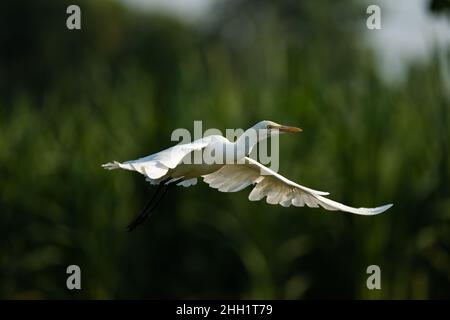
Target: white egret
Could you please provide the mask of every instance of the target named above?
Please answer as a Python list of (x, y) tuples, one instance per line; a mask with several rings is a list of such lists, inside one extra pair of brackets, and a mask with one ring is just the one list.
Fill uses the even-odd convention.
[[(261, 121), (243, 133), (236, 141), (232, 142), (220, 135), (213, 135), (185, 144), (179, 144), (172, 147), (146, 157), (121, 163), (116, 161), (102, 165), (106, 169), (112, 170), (120, 168), (139, 172), (145, 176), (147, 181), (158, 186), (156, 192), (142, 213), (128, 226), (128, 231), (132, 230), (145, 220), (156, 207), (171, 185), (179, 185), (187, 187), (197, 184), (197, 177), (201, 177), (209, 186), (223, 192), (237, 192), (251, 185), (255, 185), (249, 196), (249, 200), (256, 201), (266, 198), (266, 202), (270, 204), (279, 204), (285, 207), (294, 206), (301, 207), (306, 206), (314, 208), (321, 207), (327, 210), (338, 210), (360, 215), (375, 215), (383, 212), (390, 208), (392, 204), (382, 206), (374, 208), (354, 208), (326, 198), (329, 193), (311, 189), (291, 181), (248, 156), (256, 143), (271, 136), (289, 132), (301, 132), (299, 128), (284, 126), (271, 121)], [(190, 164), (187, 160), (196, 151), (205, 151), (210, 155), (225, 149), (236, 151), (226, 155), (224, 163), (208, 163)], [(257, 139), (247, 139), (253, 132), (262, 133), (256, 135)]]

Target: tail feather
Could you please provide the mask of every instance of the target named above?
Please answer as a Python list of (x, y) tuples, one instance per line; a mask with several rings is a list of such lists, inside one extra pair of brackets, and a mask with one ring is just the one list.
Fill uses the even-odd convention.
[(112, 170), (120, 168), (121, 163), (116, 161), (112, 161), (114, 162), (105, 163), (107, 164), (102, 164), (102, 166), (103, 168), (108, 170)]

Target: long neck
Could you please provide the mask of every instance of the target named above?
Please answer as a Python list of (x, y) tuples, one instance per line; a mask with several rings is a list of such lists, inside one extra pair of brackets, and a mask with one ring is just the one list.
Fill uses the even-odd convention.
[(249, 128), (251, 129), (246, 130), (234, 143), (235, 147), (235, 154), (236, 160), (240, 159), (250, 154), (254, 146), (258, 143), (260, 138), (255, 129)]

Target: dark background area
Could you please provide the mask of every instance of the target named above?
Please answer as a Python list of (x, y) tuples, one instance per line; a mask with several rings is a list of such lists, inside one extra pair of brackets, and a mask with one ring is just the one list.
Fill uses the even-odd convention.
[[(308, 298), (407, 299), (448, 298), (450, 294), (450, 225), (449, 92), (438, 53), (427, 63), (411, 65), (406, 80), (393, 86), (379, 76), (375, 54), (361, 43), (365, 30), (366, 3), (357, 1), (227, 1), (217, 6), (207, 25), (202, 27), (186, 24), (168, 16), (130, 10), (112, 1), (76, 1), (82, 12), (82, 30), (72, 32), (66, 28), (66, 9), (73, 1), (44, 1), (2, 0), (0, 6), (0, 297), (12, 299), (81, 298)], [(383, 215), (367, 217), (307, 208), (285, 208), (247, 200), (249, 189), (235, 194), (222, 194), (201, 183), (194, 188), (173, 190), (150, 220), (130, 234), (124, 228), (143, 207), (153, 191), (140, 175), (122, 171), (106, 172), (99, 165), (112, 160), (135, 159), (171, 146), (170, 133), (177, 128), (193, 129), (193, 120), (203, 120), (203, 128), (248, 128), (263, 118), (304, 128), (302, 135), (280, 137), (280, 173), (306, 186), (331, 192), (331, 198), (353, 206), (375, 206), (392, 202), (395, 206)], [(82, 269), (82, 291), (69, 291), (66, 287), (66, 268), (73, 263)], [(382, 267), (382, 291), (366, 289), (366, 267), (373, 264)], [(428, 8), (434, 15), (448, 15), (448, 1), (434, 1)]]

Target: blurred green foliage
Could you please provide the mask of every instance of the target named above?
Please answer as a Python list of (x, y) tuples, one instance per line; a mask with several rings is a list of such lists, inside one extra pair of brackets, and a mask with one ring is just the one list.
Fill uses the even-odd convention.
[[(229, 1), (217, 8), (206, 27), (190, 26), (164, 16), (130, 11), (111, 1), (77, 1), (82, 10), (82, 30), (69, 32), (65, 26), (67, 1), (7, 1), (0, 2), (2, 47), (0, 59), (0, 298), (305, 298), (448, 298), (450, 294), (450, 221), (449, 96), (442, 77), (442, 66), (437, 54), (431, 63), (413, 66), (405, 83), (386, 85), (377, 73), (375, 56), (362, 44), (365, 26), (365, 3), (326, 1)], [(187, 190), (174, 189), (150, 220), (132, 233), (125, 233), (125, 226), (144, 206), (153, 190), (141, 176), (127, 172), (105, 172), (99, 165), (108, 161), (134, 159), (170, 146), (170, 133), (177, 127), (193, 129), (193, 120), (202, 120), (205, 128), (247, 128), (263, 118), (304, 128), (302, 135), (281, 137), (281, 173), (310, 187), (330, 191), (333, 199), (356, 206), (374, 206), (392, 202), (396, 205), (381, 216), (365, 217), (306, 208), (285, 208), (247, 201), (249, 189), (236, 194), (222, 194), (202, 184)], [(66, 287), (66, 266), (77, 263), (82, 269), (82, 291), (69, 291)], [(382, 269), (382, 291), (366, 289), (366, 268), (375, 263)]]

